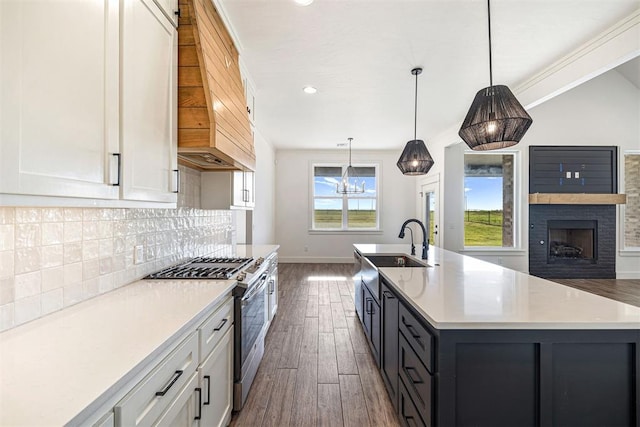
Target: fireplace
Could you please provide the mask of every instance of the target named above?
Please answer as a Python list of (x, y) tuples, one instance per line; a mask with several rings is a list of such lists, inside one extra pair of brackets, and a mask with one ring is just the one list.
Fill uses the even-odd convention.
[(594, 263), (597, 261), (597, 221), (593, 220), (551, 220), (547, 221), (548, 237), (548, 262), (557, 262), (570, 263), (576, 260), (588, 260)]
[(529, 205), (530, 228), (529, 233), (529, 273), (544, 278), (615, 278), (616, 205)]

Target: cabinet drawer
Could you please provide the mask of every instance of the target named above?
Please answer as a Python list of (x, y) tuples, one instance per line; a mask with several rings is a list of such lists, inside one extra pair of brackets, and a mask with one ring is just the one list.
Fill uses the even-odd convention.
[(408, 309), (402, 304), (400, 304), (399, 311), (399, 329), (404, 335), (406, 339), (417, 354), (430, 373), (434, 373), (433, 360), (433, 345), (434, 337), (428, 331)]
[(202, 324), (198, 331), (200, 347), (200, 361), (204, 361), (209, 354), (215, 347), (233, 323), (234, 318), (233, 307), (233, 298), (229, 298)]
[(432, 377), (402, 334), (399, 334), (399, 375), (422, 418), (428, 422), (431, 420), (432, 400)]
[(116, 425), (123, 426), (145, 426), (153, 424), (172, 402), (196, 370), (198, 362), (198, 335), (194, 332), (187, 338), (148, 375), (122, 400), (115, 407)]
[(163, 427), (194, 426), (196, 420), (201, 418), (202, 407), (200, 405), (202, 398), (201, 394), (202, 390), (198, 386), (198, 375), (194, 374), (189, 380), (185, 386), (176, 397), (154, 425), (154, 427)]
[(409, 427), (422, 426), (426, 426), (411, 398), (401, 379), (398, 382), (399, 387), (398, 388), (399, 395), (398, 396), (399, 402), (398, 411), (400, 419), (403, 425)]

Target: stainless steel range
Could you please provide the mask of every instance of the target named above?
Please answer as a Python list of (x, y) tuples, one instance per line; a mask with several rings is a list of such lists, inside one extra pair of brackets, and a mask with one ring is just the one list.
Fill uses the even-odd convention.
[(201, 257), (192, 259), (149, 275), (144, 279), (187, 279), (216, 280), (235, 279), (238, 285), (233, 289), (234, 304), (234, 410), (239, 411), (246, 400), (251, 385), (255, 376), (264, 353), (264, 340), (268, 324), (268, 311), (267, 284), (269, 275), (275, 266), (277, 256), (274, 254), (265, 260), (259, 257), (256, 261), (252, 258), (211, 258)]

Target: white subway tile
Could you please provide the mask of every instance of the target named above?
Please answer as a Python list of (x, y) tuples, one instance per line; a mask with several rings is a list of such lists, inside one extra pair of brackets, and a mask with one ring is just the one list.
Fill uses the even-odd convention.
[(99, 281), (98, 277), (87, 280), (86, 279), (83, 283), (83, 287), (84, 297), (88, 299), (93, 297), (99, 294)]
[(113, 289), (114, 288), (114, 284), (115, 278), (113, 274), (105, 274), (107, 275), (100, 276), (98, 280), (98, 292), (101, 294), (109, 291)]
[(98, 223), (97, 221), (93, 221), (89, 222), (85, 221), (83, 223), (83, 230), (82, 235), (83, 240), (93, 240), (98, 239)]
[(15, 281), (14, 277), (6, 277), (1, 279), (0, 280), (0, 305), (4, 305), (15, 301), (15, 287), (14, 283)]
[(114, 231), (113, 222), (111, 221), (100, 221), (96, 224), (98, 224), (98, 236), (100, 239), (111, 238), (113, 237)]
[(18, 325), (32, 320), (41, 316), (42, 313), (41, 308), (41, 293), (36, 295), (32, 296), (15, 301), (15, 324)]
[(101, 239), (99, 242), (99, 254), (100, 258), (110, 257), (113, 255), (114, 251), (114, 240), (112, 239)]
[(78, 262), (78, 263), (64, 265), (64, 287), (67, 287), (83, 283), (82, 280), (83, 268), (82, 263)]
[(82, 233), (83, 229), (82, 224), (84, 223), (77, 221), (72, 222), (65, 222), (64, 225), (63, 238), (65, 243), (80, 241), (82, 240)]
[(2, 251), (0, 254), (0, 278), (9, 277), (14, 276), (14, 251)]
[(110, 257), (106, 258), (101, 258), (99, 261), (99, 274), (102, 275), (110, 274), (113, 270), (113, 259)]
[(83, 221), (97, 221), (99, 218), (99, 213), (100, 209), (92, 208), (84, 208), (82, 212), (83, 217)]
[(15, 220), (15, 208), (9, 207), (0, 207), (0, 224), (14, 224)]
[(20, 274), (15, 276), (15, 301), (19, 300), (23, 298), (30, 297), (41, 293), (41, 271), (37, 271), (35, 272)]
[(24, 223), (20, 224), (15, 224), (15, 248), (21, 248), (34, 247), (41, 246), (42, 242), (41, 237), (41, 224), (37, 223)]
[(82, 245), (82, 253), (83, 261), (91, 260), (99, 258), (99, 240), (90, 240), (88, 241), (84, 241)]
[(64, 220), (65, 222), (70, 221), (75, 222), (82, 221), (82, 209), (80, 208), (64, 208)]
[(42, 315), (45, 315), (63, 308), (63, 288), (59, 288), (51, 291), (45, 292), (42, 295), (41, 303), (42, 309)]
[(14, 250), (14, 232), (15, 226), (12, 224), (5, 224), (0, 226), (0, 251), (10, 250)]
[(0, 331), (6, 330), (12, 328), (15, 324), (15, 307), (13, 302), (5, 305), (0, 305)]
[(37, 223), (42, 221), (42, 208), (21, 208), (19, 207), (15, 209), (15, 223)]
[(60, 222), (54, 222), (50, 223), (42, 223), (42, 245), (50, 245), (63, 243), (64, 239), (64, 223)]
[(82, 263), (83, 267), (83, 273), (82, 277), (83, 281), (85, 281), (99, 276), (100, 270), (100, 264), (98, 258), (93, 260), (85, 261)]
[(113, 239), (114, 245), (113, 250), (115, 255), (116, 254), (120, 254), (124, 253), (125, 249), (125, 239), (121, 237), (116, 237)]
[(42, 291), (45, 292), (50, 291), (54, 289), (64, 287), (64, 267), (60, 266), (59, 267), (49, 268), (42, 270)]
[(65, 286), (63, 289), (63, 302), (64, 308), (80, 302), (85, 299), (84, 296), (84, 289), (81, 281), (80, 282), (69, 286)]
[(64, 219), (64, 208), (43, 208), (42, 211), (42, 222), (62, 222)]
[(15, 264), (14, 268), (15, 270), (15, 274), (20, 274), (40, 270), (41, 266), (41, 247), (30, 248), (16, 249), (14, 259)]
[(83, 247), (82, 242), (74, 242), (72, 243), (65, 243), (63, 246), (63, 260), (64, 264), (69, 264), (76, 263), (82, 261), (82, 251)]
[(64, 246), (61, 244), (56, 244), (58, 245), (43, 246), (41, 253), (42, 259), (41, 263), (42, 268), (47, 268), (59, 266), (63, 265), (63, 250)]

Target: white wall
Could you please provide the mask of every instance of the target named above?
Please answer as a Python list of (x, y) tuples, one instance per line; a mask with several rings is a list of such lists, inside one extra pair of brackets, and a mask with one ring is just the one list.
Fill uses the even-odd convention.
[(275, 151), (271, 144), (256, 130), (254, 137), (255, 150), (256, 154), (255, 189), (256, 195), (255, 206), (252, 216), (253, 223), (252, 236), (252, 240), (253, 244), (270, 244), (277, 243), (275, 236)]
[[(401, 151), (353, 151), (353, 163), (380, 162), (380, 198), (381, 232), (334, 232), (330, 234), (309, 231), (311, 227), (310, 196), (311, 163), (316, 162), (334, 162), (343, 163), (347, 158), (347, 150), (279, 150), (276, 154), (276, 242), (281, 245), (280, 258), (286, 262), (352, 262), (353, 243), (401, 243), (397, 236), (403, 221), (414, 216), (415, 211), (415, 178), (402, 175), (395, 164)], [(416, 240), (421, 242), (422, 238), (419, 234), (414, 233)], [(409, 251), (409, 236), (404, 239)]]
[[(520, 210), (520, 251), (468, 251), (464, 253), (523, 271), (528, 271), (528, 199), (528, 145), (617, 145), (621, 155), (624, 150), (640, 150), (640, 90), (616, 71), (612, 70), (530, 110), (533, 121), (531, 128), (520, 143), (512, 148), (520, 152), (519, 190), (521, 195)], [(444, 147), (445, 157), (445, 196), (443, 201), (445, 222), (444, 233), (444, 248), (460, 252), (463, 244), (463, 220), (462, 216), (464, 187), (462, 173), (463, 156), (465, 145)], [(622, 254), (618, 251), (616, 270), (619, 278), (640, 277), (640, 254), (627, 252)], [(618, 231), (621, 222), (618, 215)]]

